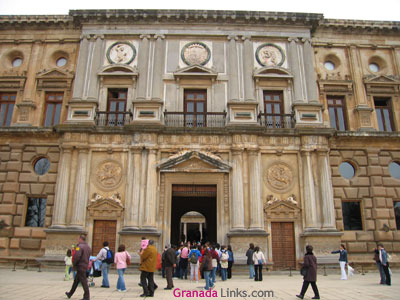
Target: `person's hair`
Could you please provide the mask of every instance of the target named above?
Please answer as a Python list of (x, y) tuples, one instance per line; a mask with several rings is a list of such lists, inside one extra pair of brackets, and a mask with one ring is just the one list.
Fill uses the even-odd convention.
[(124, 244), (120, 244), (122, 245), (119, 245), (118, 250), (118, 252), (124, 252), (125, 250), (126, 249)]
[(233, 252), (231, 245), (228, 245), (227, 249), (229, 249), (227, 250)]
[(109, 242), (108, 241), (104, 241), (103, 243), (103, 247), (105, 247), (109, 246)]
[(146, 237), (141, 237), (141, 240), (146, 240)]
[(250, 249), (254, 250), (254, 244), (252, 243), (250, 243), (249, 246)]
[(193, 249), (197, 249), (197, 245), (196, 244), (192, 244), (190, 248)]
[(222, 244), (221, 249), (226, 249), (226, 247), (227, 246), (223, 245)]
[(346, 248), (344, 244), (340, 244), (341, 247), (345, 250), (346, 250)]
[(172, 249), (176, 249), (178, 247), (176, 245), (172, 244), (171, 247)]
[(83, 241), (86, 241), (86, 236), (82, 235), (81, 234), (79, 238)]
[(307, 245), (306, 248), (306, 253), (308, 254), (312, 254), (313, 248), (311, 245)]
[(258, 253), (260, 249), (259, 246), (256, 246), (254, 249), (254, 251)]
[(216, 249), (216, 245), (214, 244), (210, 247), (214, 250)]
[(150, 239), (148, 243), (149, 245), (153, 245), (154, 243), (154, 241)]
[(71, 249), (68, 249), (66, 254), (69, 258), (70, 257), (72, 256), (72, 252)]
[(221, 247), (219, 243), (216, 243), (216, 248), (218, 249), (222, 248)]
[(211, 255), (210, 251), (206, 248), (204, 251), (204, 256), (211, 257)]
[(379, 248), (379, 246), (383, 248), (384, 248), (383, 244), (382, 243), (378, 243), (377, 245)]

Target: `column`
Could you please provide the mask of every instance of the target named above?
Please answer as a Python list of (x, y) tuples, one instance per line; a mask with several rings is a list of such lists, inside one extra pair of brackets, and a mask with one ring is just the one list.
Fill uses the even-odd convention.
[(203, 238), (202, 235), (202, 223), (199, 223), (200, 238), (200, 242)]
[(249, 180), (250, 184), (249, 186), (250, 190), (250, 229), (263, 229), (263, 208), (261, 196), (261, 186), (260, 181), (262, 177), (261, 174), (261, 159), (259, 155), (259, 150), (252, 150), (248, 152), (249, 156), (249, 170), (250, 176)]
[(317, 224), (318, 224), (317, 210), (316, 201), (315, 188), (312, 170), (311, 152), (307, 150), (302, 150), (303, 162), (303, 167), (304, 189), (304, 203), (306, 226), (305, 230), (314, 230), (319, 229)]
[(242, 150), (234, 149), (232, 155), (233, 162), (232, 177), (232, 207), (231, 211), (232, 215), (232, 230), (239, 229), (244, 229), (244, 198), (243, 189), (242, 166)]
[(292, 74), (293, 74), (294, 102), (300, 102), (304, 101), (304, 97), (305, 98), (303, 93), (300, 68), (298, 52), (298, 44), (297, 46), (298, 39), (296, 38), (290, 38), (288, 39), (289, 43), (289, 51), (288, 56), (289, 60)]
[(141, 100), (145, 100), (146, 98), (146, 92), (147, 82), (149, 58), (149, 43), (150, 35), (141, 35), (140, 37), (142, 40), (139, 47), (138, 56), (138, 70), (140, 75), (138, 78), (137, 99)]
[(238, 69), (238, 60), (236, 42), (238, 38), (237, 36), (228, 36), (229, 44), (229, 58), (228, 62), (229, 66), (229, 100), (239, 100), (239, 83), (238, 78), (239, 74)]
[(320, 179), (320, 184), (321, 192), (320, 190), (322, 205), (322, 210), (323, 216), (322, 228), (327, 229), (336, 229), (335, 214), (333, 195), (333, 190), (331, 180), (331, 175), (329, 161), (328, 151), (319, 151), (318, 154), (319, 162), (318, 162), (320, 173), (319, 171)]
[(351, 72), (353, 76), (354, 90), (354, 99), (359, 103), (355, 103), (357, 104), (366, 107), (368, 107), (366, 91), (363, 82), (363, 76), (361, 63), (359, 53), (357, 47), (354, 45), (349, 47), (349, 53)]
[(251, 41), (251, 37), (247, 36), (246, 36), (242, 38), (244, 40), (243, 59), (243, 65), (244, 87), (244, 97), (245, 101), (248, 100), (255, 100), (254, 93), (253, 68), (254, 70), (254, 58), (253, 45)]
[(155, 35), (155, 47), (153, 63), (153, 72), (152, 95), (152, 100), (156, 100), (161, 101), (162, 99), (162, 83), (164, 55), (164, 42), (165, 36), (163, 35)]
[(146, 192), (146, 200), (144, 204), (144, 227), (151, 228), (155, 228), (156, 205), (157, 187), (157, 177), (156, 162), (156, 158), (158, 150), (152, 148), (149, 149), (148, 160), (147, 177)]
[(69, 183), (71, 164), (72, 151), (72, 147), (63, 147), (61, 155), (60, 163), (58, 174), (58, 180), (56, 184), (55, 199), (53, 215), (52, 224), (51, 228), (64, 228), (66, 224), (66, 217), (68, 198)]
[[(125, 206), (124, 225), (124, 229), (139, 229), (139, 204), (140, 198), (141, 176), (141, 158), (142, 152), (141, 148), (133, 148), (129, 155), (130, 156), (128, 164), (128, 176), (129, 180), (128, 191)], [(133, 178), (133, 180), (130, 179)]]
[(307, 90), (308, 98), (308, 102), (319, 102), (318, 89), (316, 81), (316, 75), (314, 65), (313, 55), (313, 51), (310, 39), (305, 39), (304, 42), (304, 49), (303, 53), (304, 61), (305, 74)]
[(184, 242), (187, 241), (187, 223), (185, 222), (182, 224), (184, 225), (183, 232), (185, 238)]
[(83, 97), (83, 92), (86, 72), (87, 66), (88, 51), (88, 47), (89, 43), (87, 38), (84, 34), (81, 38), (80, 46), (79, 51), (78, 62), (76, 68), (76, 74), (74, 82), (74, 86), (72, 99), (76, 99), (81, 100)]
[(78, 154), (76, 180), (73, 202), (71, 221), (70, 225), (82, 229), (84, 228), (87, 199), (87, 170), (88, 154), (89, 148), (78, 148)]

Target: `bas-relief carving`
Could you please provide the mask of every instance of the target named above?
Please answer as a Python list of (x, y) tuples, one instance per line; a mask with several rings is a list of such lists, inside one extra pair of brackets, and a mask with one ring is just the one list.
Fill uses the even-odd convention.
[(96, 167), (95, 172), (95, 179), (94, 181), (98, 187), (106, 190), (116, 188), (121, 183), (122, 175), (122, 166), (118, 162), (114, 161), (106, 161), (101, 163)]
[(188, 65), (205, 65), (209, 61), (211, 56), (211, 52), (209, 48), (204, 43), (198, 42), (193, 42), (185, 45), (182, 49), (181, 53), (181, 57), (184, 63)]
[(300, 215), (300, 208), (298, 204), (296, 196), (293, 194), (285, 199), (281, 199), (273, 195), (269, 195), (264, 203), (263, 211), (265, 216), (264, 220), (266, 221), (269, 219), (297, 219)]
[(294, 180), (293, 172), (291, 168), (288, 164), (281, 162), (274, 162), (264, 173), (264, 181), (267, 186), (274, 190), (279, 192), (283, 192), (289, 190), (293, 186)]
[(285, 60), (285, 56), (284, 52), (281, 47), (278, 46), (274, 44), (266, 43), (259, 46), (256, 51), (256, 59), (258, 63), (262, 66), (282, 66)]
[(135, 59), (136, 55), (136, 48), (131, 43), (127, 42), (116, 42), (109, 47), (106, 54), (108, 59), (109, 63), (114, 64), (129, 64)]

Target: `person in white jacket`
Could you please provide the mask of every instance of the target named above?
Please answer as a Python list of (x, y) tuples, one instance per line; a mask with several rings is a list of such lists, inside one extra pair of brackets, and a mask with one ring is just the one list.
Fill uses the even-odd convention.
[(265, 256), (258, 246), (256, 246), (254, 250), (253, 257), (254, 266), (255, 270), (255, 281), (262, 281), (262, 269), (264, 264), (266, 264)]

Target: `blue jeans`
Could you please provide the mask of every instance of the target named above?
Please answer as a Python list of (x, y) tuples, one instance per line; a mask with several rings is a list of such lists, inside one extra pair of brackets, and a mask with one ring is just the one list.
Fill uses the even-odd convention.
[(212, 282), (215, 283), (216, 281), (216, 275), (217, 267), (213, 267), (213, 271), (212, 269), (211, 274)]
[(212, 280), (211, 277), (211, 272), (213, 271), (204, 271), (204, 276), (206, 284), (205, 289), (208, 290), (213, 286)]
[(227, 279), (227, 268), (221, 268), (221, 275), (222, 281), (228, 280)]
[(102, 286), (110, 287), (109, 286), (108, 274), (110, 269), (110, 265), (107, 263), (103, 262), (101, 266), (103, 280), (102, 281)]
[(376, 262), (376, 264), (378, 268), (380, 275), (380, 284), (386, 284), (386, 276), (382, 265), (380, 261), (378, 262)]
[(124, 269), (117, 269), (118, 275), (119, 275), (117, 283), (117, 290), (126, 290), (124, 279), (124, 273), (126, 269), (127, 268), (122, 268)]
[(255, 275), (254, 264), (250, 264), (249, 267), (250, 279), (253, 279)]

